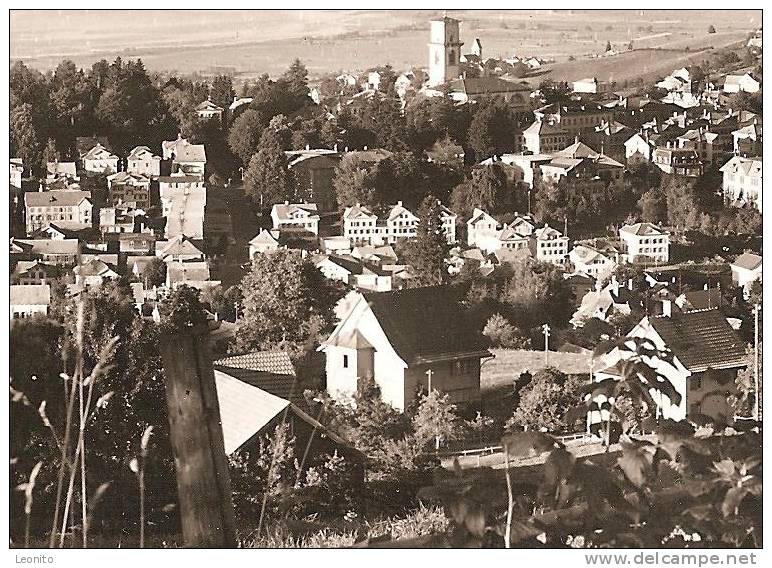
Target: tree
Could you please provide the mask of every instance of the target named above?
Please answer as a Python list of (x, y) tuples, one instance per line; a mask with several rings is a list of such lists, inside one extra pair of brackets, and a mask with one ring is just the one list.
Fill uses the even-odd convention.
[(222, 108), (227, 109), (234, 99), (235, 93), (233, 86), (232, 77), (225, 75), (219, 75), (213, 79), (210, 89), (209, 98), (212, 103)]
[(368, 170), (364, 162), (355, 154), (346, 154), (336, 167), (333, 182), (335, 190), (337, 203), (341, 209), (359, 203), (366, 206), (371, 206), (375, 204), (374, 197), (374, 189), (372, 185), (372, 174)]
[(514, 146), (514, 138), (512, 134), (515, 122), (511, 113), (507, 107), (494, 103), (487, 103), (476, 110), (469, 129), (468, 144), (474, 152), (477, 162), (492, 156), (512, 151)]
[(159, 287), (164, 285), (166, 281), (166, 275), (167, 267), (165, 262), (161, 258), (155, 257), (143, 266), (140, 274), (140, 278), (147, 288), (155, 286)]
[(329, 280), (317, 269), (309, 258), (302, 258), (296, 251), (280, 250), (272, 253), (257, 255), (248, 274), (243, 279), (240, 286), (244, 297), (244, 314), (238, 321), (236, 338), (238, 347), (243, 350), (288, 349), (293, 356), (314, 349), (318, 344), (320, 336), (331, 331), (335, 322), (334, 307), (343, 294), (343, 290)]
[(281, 132), (269, 126), (265, 128), (258, 144), (257, 151), (251, 158), (247, 169), (244, 175), (244, 186), (246, 194), (251, 196), (252, 200), (262, 208), (268, 208), (273, 204), (292, 199), (292, 180), (282, 145)]
[(716, 32), (716, 28), (712, 25), (711, 24), (708, 28), (707, 33), (710, 34), (715, 34)]
[(694, 190), (693, 181), (679, 176), (667, 176), (663, 181), (662, 189), (666, 194), (668, 223), (676, 228), (676, 231), (689, 229), (698, 226), (700, 212), (697, 197)]
[(39, 171), (42, 158), (42, 143), (37, 130), (34, 124), (34, 118), (31, 105), (26, 103), (12, 109), (10, 117), (11, 145), (11, 154), (22, 158), (25, 166), (29, 168), (31, 172)]
[(512, 272), (501, 293), (500, 301), (509, 308), (510, 320), (521, 329), (528, 329), (546, 322), (557, 327), (565, 326), (573, 311), (572, 294), (560, 270), (551, 264), (537, 263), (525, 254), (509, 263)]
[(308, 105), (311, 101), (309, 97), (308, 80), (307, 82), (308, 72), (305, 66), (300, 60), (296, 58), (285, 73), (282, 76), (280, 80), (286, 87), (286, 95), (290, 101), (289, 103), (292, 108), (292, 111), (300, 109)]
[(430, 393), (421, 395), (417, 411), (412, 421), (417, 441), (421, 446), (426, 447), (429, 443), (433, 443), (435, 451), (438, 451), (442, 443), (451, 441), (459, 435), (460, 422), (456, 412), (456, 406), (450, 402), (450, 396), (433, 388)]
[(646, 192), (639, 200), (638, 205), (643, 219), (648, 222), (653, 223), (658, 223), (667, 220), (667, 210), (668, 212), (667, 199), (665, 193), (656, 188)]
[(252, 109), (247, 109), (234, 121), (230, 128), (228, 136), (228, 144), (233, 153), (239, 158), (244, 165), (248, 165), (250, 160), (257, 150), (263, 131), (267, 123), (264, 123), (259, 113)]
[(492, 346), (508, 349), (527, 349), (530, 345), (530, 340), (520, 335), (515, 327), (503, 316), (499, 313), (495, 313), (488, 319), (482, 332), (491, 342)]
[(451, 198), (451, 204), (454, 212), (468, 217), (475, 208), (480, 208), (491, 214), (512, 210), (515, 193), (508, 188), (506, 174), (498, 163), (485, 166), (477, 167), (472, 170), (470, 179), (454, 188)]
[(77, 132), (91, 134), (95, 128), (93, 113), (94, 108), (91, 101), (92, 87), (82, 70), (78, 70), (72, 61), (66, 60), (58, 64), (52, 79), (50, 98), (55, 117), (55, 137), (59, 142), (61, 148), (71, 145)]
[(575, 407), (581, 396), (582, 379), (576, 376), (569, 376), (553, 368), (546, 368), (535, 373), (530, 382), (520, 393), (519, 403), (511, 419), (507, 424), (507, 428), (519, 427), (530, 430), (536, 430), (544, 428), (551, 432), (574, 432), (574, 423), (566, 416), (569, 410)]
[(611, 41), (607, 41), (606, 48), (605, 46), (605, 51), (608, 52), (612, 51), (612, 46), (610, 42)]
[(442, 205), (435, 197), (430, 195), (423, 202), (419, 211), (419, 220), (416, 237), (405, 243), (402, 256), (404, 262), (414, 268), (414, 277), (409, 281), (411, 286), (428, 286), (441, 284), (447, 279), (447, 270), (445, 262), (449, 248), (446, 235), (442, 223)]

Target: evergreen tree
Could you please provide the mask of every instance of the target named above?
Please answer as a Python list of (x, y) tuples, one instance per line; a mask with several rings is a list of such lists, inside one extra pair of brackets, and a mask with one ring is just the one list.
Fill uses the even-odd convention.
[(291, 191), (292, 187), (291, 174), (287, 166), (287, 162), (282, 145), (281, 133), (268, 126), (263, 132), (256, 152), (249, 161), (249, 165), (244, 175), (244, 186), (246, 194), (251, 196), (252, 200), (262, 208), (266, 209), (277, 203), (292, 199)]
[(366, 206), (374, 206), (374, 191), (372, 185), (372, 176), (361, 159), (354, 154), (345, 155), (335, 170), (335, 175), (333, 179), (337, 203), (341, 209), (359, 203)]
[(233, 123), (230, 128), (228, 136), (228, 144), (231, 150), (241, 161), (245, 166), (249, 165), (251, 159), (257, 150), (263, 131), (267, 123), (264, 123), (259, 112), (250, 108), (243, 112)]
[(413, 426), (416, 439), (421, 446), (426, 447), (429, 443), (434, 447), (435, 451), (439, 450), (442, 443), (451, 441), (459, 435), (460, 421), (456, 413), (456, 406), (450, 402), (450, 395), (442, 393), (435, 389), (428, 393), (421, 396), (416, 414), (413, 418)]
[(443, 205), (435, 197), (430, 195), (423, 202), (419, 210), (419, 219), (416, 237), (407, 241), (403, 248), (403, 261), (414, 269), (414, 278), (409, 280), (410, 286), (428, 286), (442, 284), (447, 280), (447, 272), (445, 261), (450, 248), (443, 228), (441, 214)]
[(212, 103), (226, 110), (232, 102), (235, 96), (235, 91), (233, 87), (233, 83), (231, 77), (224, 75), (219, 75), (213, 79), (210, 89), (209, 98)]
[(34, 124), (34, 118), (32, 108), (30, 104), (24, 103), (12, 109), (10, 114), (11, 148), (12, 155), (20, 157), (23, 159), (24, 166), (34, 173), (39, 173), (41, 170), (42, 150), (43, 152), (42, 143), (37, 130)]

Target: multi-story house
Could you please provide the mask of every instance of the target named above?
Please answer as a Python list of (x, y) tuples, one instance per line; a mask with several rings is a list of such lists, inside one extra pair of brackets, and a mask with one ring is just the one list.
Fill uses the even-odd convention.
[(750, 123), (745, 125), (732, 132), (733, 144), (733, 152), (738, 155), (745, 156), (759, 156), (763, 155), (762, 135), (762, 125), (755, 119)]
[(558, 265), (564, 265), (568, 254), (569, 238), (556, 229), (546, 224), (538, 229), (534, 230), (529, 243), (529, 247), (532, 255), (537, 261)]
[(573, 137), (567, 130), (563, 129), (559, 122), (547, 120), (537, 120), (522, 132), (522, 148), (536, 155), (553, 153), (563, 149), (570, 144)]
[(485, 250), (491, 250), (493, 247), (493, 242), (497, 240), (500, 232), (499, 227), (499, 222), (486, 212), (479, 208), (475, 208), (471, 217), (467, 222), (467, 245)]
[(162, 215), (166, 218), (165, 237), (168, 239), (178, 235), (185, 235), (191, 238), (198, 239), (203, 238), (204, 230), (204, 218), (206, 203), (206, 188), (201, 178), (196, 175), (177, 175), (173, 176), (163, 176), (159, 178), (160, 195), (162, 207)]
[[(390, 207), (384, 216), (380, 217), (374, 213), (370, 209), (359, 204), (345, 209), (343, 216), (343, 236), (349, 239), (353, 245), (379, 245), (387, 243), (395, 243), (398, 239), (414, 238), (417, 233), (419, 218), (405, 207), (400, 200), (396, 205)], [(450, 244), (456, 241), (456, 215), (444, 206), (441, 209), (441, 222), (446, 238)]]
[(653, 158), (653, 154), (656, 147), (656, 139), (660, 136), (657, 134), (650, 134), (646, 129), (645, 131), (634, 134), (624, 142), (626, 162), (628, 166), (645, 162), (651, 162)]
[(605, 155), (597, 152), (582, 142), (577, 142), (554, 154), (550, 162), (541, 165), (542, 180), (547, 183), (558, 184), (562, 179), (600, 180), (618, 185), (622, 183), (625, 169), (624, 165)]
[(597, 126), (605, 122), (609, 123), (615, 120), (615, 110), (596, 103), (580, 101), (567, 103), (554, 103), (535, 110), (534, 115), (537, 120), (555, 122), (572, 137), (585, 132), (591, 132)]
[(163, 160), (172, 160), (172, 173), (178, 173), (190, 176), (198, 176), (202, 181), (205, 175), (206, 155), (204, 145), (191, 144), (188, 140), (184, 138), (179, 134), (177, 139), (172, 141), (162, 141), (162, 148)]
[(146, 146), (136, 146), (130, 153), (127, 158), (127, 167), (126, 169), (128, 173), (143, 176), (148, 178), (153, 177), (157, 177), (161, 175), (161, 157), (156, 155)]
[(642, 222), (631, 225), (625, 225), (619, 229), (619, 237), (622, 241), (624, 250), (622, 257), (625, 262), (633, 264), (666, 264), (669, 259), (669, 232), (651, 223)]
[(761, 87), (761, 83), (754, 78), (749, 72), (742, 75), (726, 75), (725, 82), (723, 88), (724, 92), (729, 93), (736, 93), (740, 92), (755, 93), (759, 91)]
[(38, 315), (43, 316), (47, 316), (50, 304), (51, 296), (50, 284), (36, 284), (34, 285), (10, 285), (10, 319), (19, 319), (32, 317)]
[(124, 205), (113, 207), (103, 207), (99, 209), (99, 227), (102, 234), (125, 233), (133, 233), (135, 226), (135, 221), (132, 209)]
[(84, 170), (88, 172), (103, 173), (117, 173), (119, 157), (111, 152), (99, 143), (97, 144), (80, 157)]
[(666, 173), (691, 177), (699, 177), (703, 172), (703, 165), (696, 150), (689, 148), (679, 148), (674, 141), (668, 141), (666, 146), (656, 148), (654, 152), (653, 159), (654, 164), (661, 170)]
[(728, 205), (737, 206), (751, 205), (762, 212), (762, 158), (747, 158), (736, 155), (719, 169), (723, 174), (722, 187), (725, 201)]
[(46, 263), (61, 266), (74, 266), (79, 263), (81, 256), (81, 242), (77, 239), (10, 239), (10, 257), (25, 260), (39, 260)]
[(619, 261), (619, 252), (616, 247), (608, 243), (592, 242), (584, 242), (580, 243), (576, 243), (569, 254), (569, 259), (573, 266), (575, 272), (587, 275), (597, 279), (602, 279), (611, 274), (616, 267)]
[(147, 210), (150, 206), (151, 193), (150, 190), (150, 179), (141, 174), (126, 172), (121, 172), (107, 176), (108, 188), (108, 197), (111, 205), (126, 204), (133, 204), (136, 208)]
[(316, 203), (310, 203), (290, 204), (287, 200), (282, 204), (275, 204), (272, 206), (271, 215), (274, 230), (283, 231), (287, 230), (305, 232), (318, 235), (320, 218)]
[(66, 228), (77, 228), (90, 227), (92, 223), (92, 210), (91, 191), (51, 191), (49, 192), (25, 192), (26, 229), (27, 234), (53, 223)]

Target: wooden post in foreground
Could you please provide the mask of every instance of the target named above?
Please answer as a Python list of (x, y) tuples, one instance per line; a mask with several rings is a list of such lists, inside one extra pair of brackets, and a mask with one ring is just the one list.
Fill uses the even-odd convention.
[(206, 328), (192, 330), (188, 333), (174, 333), (164, 336), (161, 342), (171, 443), (175, 464), (182, 531), (185, 544), (189, 547), (231, 548), (236, 546), (234, 514), (228, 465), (226, 457), (213, 369)]

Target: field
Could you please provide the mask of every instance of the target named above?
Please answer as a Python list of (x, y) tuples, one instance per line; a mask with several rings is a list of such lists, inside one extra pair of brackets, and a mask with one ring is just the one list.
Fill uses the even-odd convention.
[[(88, 66), (100, 58), (141, 57), (150, 70), (184, 73), (213, 73), (229, 69), (240, 81), (264, 73), (279, 74), (296, 56), (306, 63), (312, 77), (338, 70), (362, 70), (378, 64), (390, 63), (397, 69), (427, 65), (428, 19), (442, 13), (438, 11), (375, 11), (145, 11), (132, 13), (125, 11), (49, 11), (13, 10), (10, 19), (10, 56), (44, 70), (53, 68), (63, 57), (71, 58), (78, 66)], [(641, 74), (660, 75), (700, 55), (691, 52), (711, 45), (716, 48), (742, 40), (747, 33), (760, 25), (760, 11), (571, 11), (521, 10), (517, 11), (453, 11), (448, 14), (462, 20), (461, 38), (468, 47), (476, 36), (481, 38), (485, 56), (537, 55), (557, 60), (548, 76), (569, 80), (592, 76), (620, 80)], [(614, 57), (596, 59), (610, 40), (615, 49), (624, 50), (632, 39), (635, 48), (665, 48), (677, 51), (639, 51)], [(706, 30), (712, 23), (719, 33), (707, 35)], [(572, 55), (577, 61), (566, 61)]]

